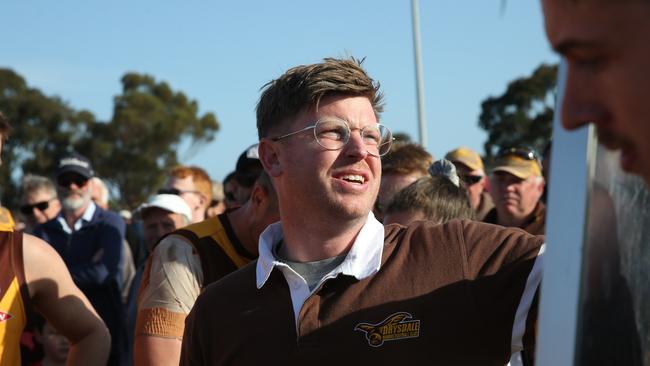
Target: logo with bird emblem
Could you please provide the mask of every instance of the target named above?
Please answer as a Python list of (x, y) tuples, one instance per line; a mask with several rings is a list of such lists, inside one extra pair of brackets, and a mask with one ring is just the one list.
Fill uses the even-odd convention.
[(369, 345), (373, 347), (380, 347), (387, 341), (391, 341), (419, 337), (420, 327), (420, 320), (415, 320), (411, 314), (406, 312), (399, 312), (389, 316), (384, 320), (377, 324), (365, 323), (360, 323), (355, 326), (354, 331), (364, 332)]

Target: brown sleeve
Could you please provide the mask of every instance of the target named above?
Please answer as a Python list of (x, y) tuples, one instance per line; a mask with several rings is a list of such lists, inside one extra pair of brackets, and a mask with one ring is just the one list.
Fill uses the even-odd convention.
[(494, 345), (496, 347), (509, 347), (512, 353), (534, 345), (537, 310), (536, 295), (541, 278), (541, 267), (544, 237), (531, 235), (519, 229), (502, 227), (494, 225), (464, 221), (461, 232), (463, 244), (467, 251), (468, 275), (472, 283), (472, 292), (480, 318), (484, 320), (484, 326), (497, 330), (504, 338), (510, 340), (509, 344)]
[(204, 365), (203, 358), (203, 350), (200, 343), (201, 335), (198, 334), (199, 330), (197, 318), (200, 318), (200, 301), (201, 297), (200, 296), (195, 305), (186, 318), (181, 350), (180, 366), (193, 366)]

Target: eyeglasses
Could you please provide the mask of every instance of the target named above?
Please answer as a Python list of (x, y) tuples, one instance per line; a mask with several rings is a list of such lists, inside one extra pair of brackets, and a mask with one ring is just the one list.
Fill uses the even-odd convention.
[(71, 183), (74, 183), (76, 186), (81, 187), (85, 185), (87, 183), (88, 179), (78, 174), (73, 173), (71, 174), (64, 174), (60, 176), (57, 180), (57, 184), (62, 187), (69, 187)]
[(482, 180), (484, 176), (480, 175), (460, 175), (459, 177), (466, 185), (470, 186), (478, 183)]
[(497, 159), (502, 158), (509, 155), (513, 155), (527, 160), (535, 160), (539, 165), (541, 161), (538, 155), (534, 150), (530, 148), (518, 147), (507, 147), (499, 150), (497, 155)]
[(191, 193), (198, 194), (200, 196), (201, 192), (193, 190), (180, 190), (176, 188), (162, 188), (157, 191), (157, 194), (169, 194), (181, 196), (182, 194)]
[(36, 208), (40, 211), (42, 212), (48, 209), (49, 207), (49, 202), (57, 198), (55, 197), (48, 200), (35, 203), (36, 204), (28, 204), (20, 206), (20, 212), (25, 215), (33, 215), (33, 209)]
[[(322, 147), (328, 150), (340, 150), (348, 143), (351, 134), (351, 130), (347, 122), (341, 119), (330, 117), (326, 117), (318, 120), (314, 125), (277, 137), (270, 139), (273, 141), (279, 141), (286, 138), (308, 130), (313, 129), (313, 133), (317, 143)], [(386, 126), (379, 124), (371, 124), (359, 129), (360, 134), (368, 153), (373, 156), (378, 157), (382, 156), (389, 152), (391, 146), (394, 139), (390, 130)]]

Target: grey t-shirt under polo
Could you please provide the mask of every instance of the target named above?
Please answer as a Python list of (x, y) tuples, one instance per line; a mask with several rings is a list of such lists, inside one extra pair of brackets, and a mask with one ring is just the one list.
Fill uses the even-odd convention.
[(336, 269), (344, 260), (347, 254), (344, 254), (334, 257), (316, 261), (304, 262), (297, 262), (286, 259), (281, 256), (278, 249), (284, 244), (281, 242), (275, 247), (273, 251), (276, 258), (287, 265), (302, 277), (305, 279), (310, 291), (313, 291), (320, 284), (321, 280)]

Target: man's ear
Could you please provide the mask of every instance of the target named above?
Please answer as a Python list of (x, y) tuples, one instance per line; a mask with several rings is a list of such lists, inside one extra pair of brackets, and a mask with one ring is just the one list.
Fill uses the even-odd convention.
[(279, 154), (278, 146), (273, 142), (266, 138), (263, 138), (259, 143), (258, 150), (259, 158), (265, 170), (270, 177), (276, 177), (281, 174), (282, 170), (278, 154)]
[(259, 208), (268, 198), (268, 193), (265, 188), (260, 185), (256, 183), (255, 184), (251, 193), (251, 197), (250, 199), (252, 203), (255, 208)]

